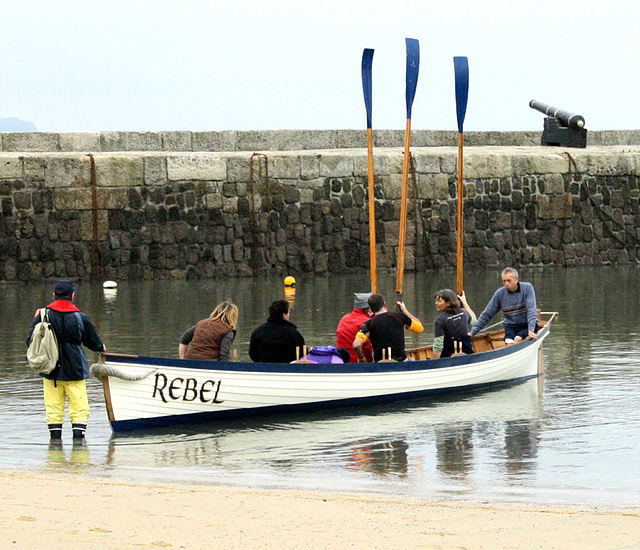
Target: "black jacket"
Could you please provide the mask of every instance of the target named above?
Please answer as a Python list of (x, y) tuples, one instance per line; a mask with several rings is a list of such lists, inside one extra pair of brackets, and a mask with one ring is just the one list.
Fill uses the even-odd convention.
[[(58, 341), (60, 356), (60, 365), (50, 373), (42, 376), (51, 380), (70, 381), (82, 380), (89, 377), (89, 365), (82, 344), (93, 351), (99, 352), (103, 350), (103, 343), (94, 326), (86, 315), (80, 312), (76, 306), (69, 300), (57, 300), (47, 306), (47, 317), (53, 328)], [(40, 311), (38, 311), (31, 326), (27, 340), (27, 346), (29, 344), (35, 325), (41, 321)]]
[(273, 363), (289, 363), (296, 360), (296, 348), (300, 348), (300, 356), (302, 356), (302, 348), (305, 344), (304, 338), (296, 328), (294, 324), (281, 318), (269, 317), (268, 321), (255, 329), (251, 336), (250, 342), (249, 355), (254, 362)]

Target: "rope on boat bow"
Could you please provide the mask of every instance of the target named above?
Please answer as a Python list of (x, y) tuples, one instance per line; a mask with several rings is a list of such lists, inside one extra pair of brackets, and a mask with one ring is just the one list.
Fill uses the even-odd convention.
[(145, 373), (137, 374), (132, 374), (126, 373), (112, 366), (109, 366), (99, 362), (93, 364), (90, 368), (90, 373), (96, 378), (102, 381), (104, 377), (109, 376), (115, 377), (129, 381), (135, 381), (142, 380), (155, 373), (157, 369), (151, 370)]

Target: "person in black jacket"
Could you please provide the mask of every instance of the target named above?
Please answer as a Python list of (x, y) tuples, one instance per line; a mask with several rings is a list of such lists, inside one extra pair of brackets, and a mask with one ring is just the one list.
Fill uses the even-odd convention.
[(273, 363), (289, 363), (297, 359), (296, 348), (300, 348), (300, 357), (302, 353), (302, 348), (305, 344), (305, 340), (294, 324), (289, 321), (290, 315), (290, 306), (287, 300), (279, 300), (272, 303), (269, 309), (269, 319), (253, 331), (250, 341), (249, 355), (254, 362)]
[[(56, 335), (58, 342), (60, 359), (58, 365), (50, 374), (40, 374), (44, 379), (44, 398), (46, 410), (46, 420), (52, 441), (61, 440), (65, 401), (68, 396), (69, 402), (69, 414), (72, 425), (74, 442), (83, 441), (89, 416), (89, 406), (85, 381), (89, 376), (89, 364), (82, 345), (96, 352), (107, 351), (96, 329), (87, 316), (73, 304), (76, 289), (69, 281), (63, 280), (56, 284), (53, 295), (55, 300), (47, 306), (47, 315)], [(35, 325), (41, 321), (39, 309), (36, 314), (27, 338), (28, 347)]]

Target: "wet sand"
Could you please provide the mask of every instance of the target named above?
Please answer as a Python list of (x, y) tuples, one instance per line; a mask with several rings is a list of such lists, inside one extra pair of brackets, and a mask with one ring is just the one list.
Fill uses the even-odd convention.
[(640, 549), (640, 509), (598, 509), (434, 501), (423, 499), (363, 494), (338, 494), (194, 485), (149, 484), (64, 474), (35, 474), (18, 471), (0, 471), (0, 548), (34, 549), (135, 548), (336, 548), (523, 549)]

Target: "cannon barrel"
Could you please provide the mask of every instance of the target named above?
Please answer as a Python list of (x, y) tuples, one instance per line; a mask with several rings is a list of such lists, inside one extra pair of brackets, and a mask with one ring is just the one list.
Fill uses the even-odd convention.
[(563, 126), (578, 129), (585, 127), (585, 120), (582, 116), (549, 105), (536, 100), (531, 100), (529, 104), (530, 107), (548, 116), (557, 118)]

